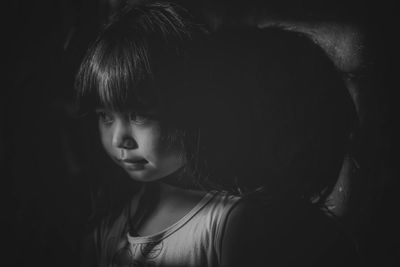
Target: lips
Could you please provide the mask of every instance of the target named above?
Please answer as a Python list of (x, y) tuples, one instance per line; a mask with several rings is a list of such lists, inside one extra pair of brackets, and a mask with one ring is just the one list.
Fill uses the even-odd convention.
[(142, 158), (124, 158), (126, 159), (121, 159), (122, 162), (129, 164), (146, 164), (149, 162), (146, 159)]
[(146, 159), (142, 158), (132, 157), (128, 158), (119, 159), (120, 164), (124, 167), (123, 168), (129, 172), (133, 171), (134, 172), (141, 171), (146, 169), (147, 163), (149, 163)]

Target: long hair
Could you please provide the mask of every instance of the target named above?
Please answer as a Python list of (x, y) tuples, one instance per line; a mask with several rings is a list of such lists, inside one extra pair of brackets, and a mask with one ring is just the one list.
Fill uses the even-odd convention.
[[(180, 112), (170, 112), (174, 107), (171, 99), (179, 97), (173, 89), (183, 87), (178, 84), (185, 59), (186, 46), (203, 33), (202, 27), (192, 22), (192, 19), (184, 9), (176, 5), (165, 2), (153, 2), (131, 6), (127, 6), (115, 14), (88, 50), (82, 62), (76, 78), (77, 100), (82, 114), (88, 114), (97, 107), (104, 107), (118, 111), (132, 111), (145, 114), (149, 110), (157, 110), (157, 119), (161, 125), (161, 138), (165, 145), (179, 148), (188, 162), (183, 172), (191, 172), (188, 176), (196, 178), (200, 177), (196, 172), (197, 131), (195, 127), (190, 127), (180, 116)], [(92, 225), (96, 226), (95, 237), (98, 253), (98, 259), (100, 266), (109, 266), (116, 251), (118, 243), (132, 227), (129, 223), (133, 216), (141, 212), (140, 207), (132, 215), (129, 205), (132, 195), (135, 191), (132, 186), (133, 182), (129, 181), (130, 185), (118, 180), (107, 183), (122, 183), (123, 187), (101, 188), (109, 192), (103, 194), (95, 207)], [(197, 186), (197, 180), (195, 179), (186, 186)]]

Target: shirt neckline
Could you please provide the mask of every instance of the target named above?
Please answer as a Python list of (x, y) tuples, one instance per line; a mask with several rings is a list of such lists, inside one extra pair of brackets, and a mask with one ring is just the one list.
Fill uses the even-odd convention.
[(217, 194), (213, 191), (211, 192), (207, 192), (206, 194), (189, 212), (176, 222), (170, 226), (156, 233), (151, 235), (141, 236), (131, 236), (128, 231), (127, 236), (128, 242), (132, 244), (137, 243), (144, 243), (155, 242), (164, 239), (176, 231), (184, 225), (195, 215)]

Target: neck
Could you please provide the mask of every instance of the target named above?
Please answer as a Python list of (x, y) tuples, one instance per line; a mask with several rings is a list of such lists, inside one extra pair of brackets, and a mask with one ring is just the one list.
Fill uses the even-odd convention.
[(182, 167), (173, 173), (155, 182), (145, 185), (147, 186), (155, 188), (158, 193), (158, 203), (165, 203), (175, 199), (178, 199), (184, 195), (191, 191), (191, 192), (199, 190), (193, 183), (193, 177), (187, 175), (184, 169)]
[(159, 188), (159, 192), (160, 200), (164, 200), (172, 198), (182, 193), (185, 189), (183, 189), (174, 185), (169, 184), (167, 183), (161, 182), (158, 184)]
[(171, 174), (159, 180), (159, 184), (164, 185), (175, 187), (183, 189), (196, 189), (196, 186), (193, 181), (194, 181), (194, 177), (187, 172), (184, 167), (181, 167), (181, 168), (177, 170)]

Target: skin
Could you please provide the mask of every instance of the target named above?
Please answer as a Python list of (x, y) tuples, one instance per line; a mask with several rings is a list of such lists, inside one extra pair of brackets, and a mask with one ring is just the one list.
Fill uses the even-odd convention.
[(137, 181), (146, 182), (156, 181), (173, 173), (183, 166), (184, 161), (179, 151), (165, 148), (161, 141), (161, 132), (160, 125), (158, 121), (139, 116), (134, 116), (129, 112), (122, 113), (106, 109), (96, 109), (99, 118), (98, 122), (101, 140), (103, 146), (107, 154), (122, 168), (126, 171), (131, 178)]

